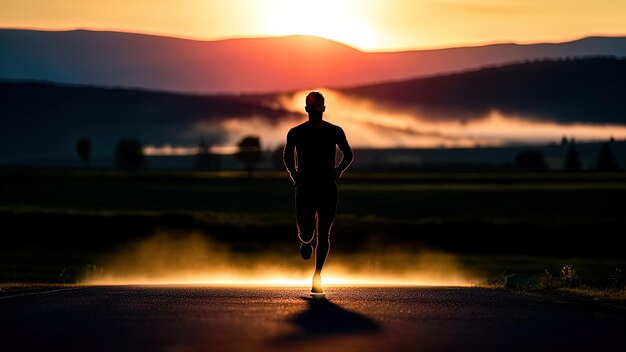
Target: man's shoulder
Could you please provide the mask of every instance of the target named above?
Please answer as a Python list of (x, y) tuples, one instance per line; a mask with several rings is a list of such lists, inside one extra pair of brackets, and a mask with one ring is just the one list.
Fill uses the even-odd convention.
[(330, 130), (337, 131), (342, 131), (342, 128), (339, 126), (329, 122), (328, 121), (324, 121), (324, 125)]
[(340, 138), (340, 140), (344, 134), (345, 136), (345, 134), (343, 130), (340, 126), (333, 124), (329, 122), (326, 122), (326, 129), (331, 132), (329, 132), (329, 133), (337, 138)]
[(290, 134), (297, 133), (297, 132), (302, 130), (305, 126), (306, 122), (303, 123), (298, 125), (291, 128), (288, 132)]

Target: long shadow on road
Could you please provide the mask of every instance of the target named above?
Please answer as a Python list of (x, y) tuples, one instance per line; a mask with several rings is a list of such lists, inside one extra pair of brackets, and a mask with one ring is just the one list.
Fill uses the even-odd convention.
[(277, 338), (275, 342), (283, 343), (295, 342), (320, 338), (330, 336), (346, 335), (367, 333), (368, 334), (381, 332), (383, 330), (378, 323), (361, 314), (347, 310), (332, 302), (324, 298), (320, 298), (300, 297), (308, 303), (308, 309), (298, 314), (288, 321), (300, 329), (297, 333), (285, 335)]

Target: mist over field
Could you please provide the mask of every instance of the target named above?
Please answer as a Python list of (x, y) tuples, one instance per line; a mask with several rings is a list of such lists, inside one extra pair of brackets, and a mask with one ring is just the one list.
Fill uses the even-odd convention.
[[(353, 148), (369, 149), (462, 148), (467, 149), (557, 145), (564, 140), (581, 143), (626, 140), (625, 110), (620, 98), (625, 93), (626, 61), (618, 58), (590, 58), (571, 60), (550, 60), (508, 65), (443, 76), (347, 88), (319, 88), (326, 96), (326, 121), (342, 126)], [(29, 82), (3, 82), (0, 87), (9, 97), (0, 144), (0, 164), (76, 164), (75, 144), (79, 138), (88, 137), (92, 142), (94, 157), (112, 159), (115, 146), (122, 138), (137, 138), (148, 155), (195, 155), (202, 141), (216, 154), (235, 154), (239, 141), (248, 136), (259, 137), (262, 150), (273, 151), (281, 147), (290, 128), (305, 121), (304, 98), (310, 89), (268, 94), (220, 95), (185, 95), (160, 92)], [(391, 152), (383, 158), (393, 158)]]

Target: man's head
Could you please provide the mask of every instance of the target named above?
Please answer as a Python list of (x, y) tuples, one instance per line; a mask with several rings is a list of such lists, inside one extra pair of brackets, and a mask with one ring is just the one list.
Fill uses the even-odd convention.
[(309, 121), (313, 123), (318, 123), (322, 120), (323, 112), (325, 111), (324, 98), (320, 92), (316, 91), (312, 91), (307, 95), (306, 100), (306, 104), (305, 109), (307, 112), (309, 117)]

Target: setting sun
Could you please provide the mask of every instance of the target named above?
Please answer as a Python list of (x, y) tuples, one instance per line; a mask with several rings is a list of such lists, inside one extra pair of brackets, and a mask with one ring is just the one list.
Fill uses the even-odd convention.
[(355, 10), (360, 6), (358, 1), (344, 1), (340, 2), (329, 0), (323, 0), (312, 3), (308, 1), (278, 0), (273, 0), (266, 3), (259, 18), (261, 25), (270, 35), (289, 35), (296, 34), (318, 36), (352, 45), (359, 47), (375, 47), (380, 39), (380, 35), (371, 24), (367, 21), (367, 17), (357, 17)]

